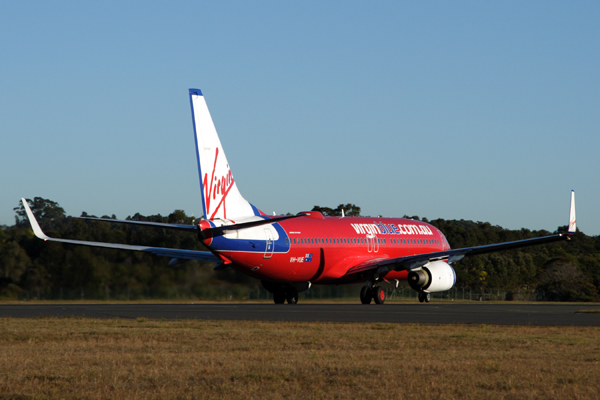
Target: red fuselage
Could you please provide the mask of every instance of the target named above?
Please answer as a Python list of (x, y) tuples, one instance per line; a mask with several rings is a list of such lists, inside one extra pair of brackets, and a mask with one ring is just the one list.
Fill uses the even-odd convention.
[[(225, 263), (245, 274), (262, 280), (285, 283), (305, 282), (318, 283), (345, 283), (367, 280), (360, 274), (346, 274), (350, 268), (367, 261), (394, 258), (446, 250), (450, 249), (445, 237), (438, 229), (426, 223), (409, 219), (358, 217), (325, 217), (324, 219), (298, 218), (275, 223), (264, 229), (265, 233), (263, 239), (219, 238), (207, 243), (212, 251), (221, 257)], [(385, 279), (406, 279), (408, 271), (390, 271), (385, 275)]]

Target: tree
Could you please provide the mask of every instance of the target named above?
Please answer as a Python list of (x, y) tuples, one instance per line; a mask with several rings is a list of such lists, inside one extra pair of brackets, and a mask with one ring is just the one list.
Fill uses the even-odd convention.
[(29, 258), (23, 249), (14, 241), (9, 241), (5, 243), (0, 243), (0, 274), (2, 279), (11, 282), (18, 282), (25, 271), (29, 262), (30, 262)]
[(360, 216), (361, 208), (353, 204), (347, 203), (349, 204), (340, 204), (334, 209), (327, 207), (322, 207), (315, 205), (311, 211), (318, 211), (322, 213), (327, 216), (342, 216), (342, 209), (345, 216)]

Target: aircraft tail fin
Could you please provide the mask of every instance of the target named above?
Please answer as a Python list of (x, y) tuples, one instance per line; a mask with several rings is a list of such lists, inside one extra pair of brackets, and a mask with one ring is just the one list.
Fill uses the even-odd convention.
[(264, 214), (243, 198), (238, 189), (232, 174), (202, 92), (198, 89), (189, 89), (198, 165), (204, 218), (209, 220), (218, 219), (226, 219), (233, 220), (240, 218), (262, 215)]

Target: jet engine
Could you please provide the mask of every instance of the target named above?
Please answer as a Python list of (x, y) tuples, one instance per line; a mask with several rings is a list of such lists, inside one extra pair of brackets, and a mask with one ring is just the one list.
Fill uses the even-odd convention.
[(408, 277), (408, 282), (412, 289), (417, 291), (438, 292), (448, 290), (452, 288), (456, 281), (456, 277), (455, 272), (451, 266), (445, 262), (441, 261), (434, 261), (425, 265), (420, 269), (409, 272)]

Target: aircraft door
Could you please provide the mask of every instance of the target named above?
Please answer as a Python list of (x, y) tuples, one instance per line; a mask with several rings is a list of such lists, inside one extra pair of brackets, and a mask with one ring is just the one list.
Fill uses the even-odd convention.
[(274, 250), (274, 242), (272, 233), (270, 229), (266, 228), (263, 230), (265, 231), (266, 245), (264, 256), (263, 258), (267, 259), (272, 257)]
[(376, 253), (379, 251), (379, 244), (377, 238), (374, 234), (370, 233), (366, 235), (367, 247), (368, 252), (371, 253), (371, 252)]

